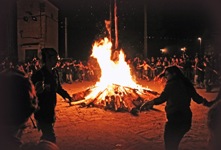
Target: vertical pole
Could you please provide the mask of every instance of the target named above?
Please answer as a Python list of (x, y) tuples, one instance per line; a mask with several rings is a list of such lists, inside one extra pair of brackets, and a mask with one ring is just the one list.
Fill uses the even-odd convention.
[(144, 5), (144, 58), (147, 57), (147, 13), (146, 2)]
[(67, 17), (65, 17), (65, 58), (69, 57), (68, 56), (67, 45)]
[(200, 37), (200, 54), (204, 54), (202, 52), (202, 47), (201, 49), (202, 45), (202, 39)]
[(198, 37), (199, 43), (199, 55), (201, 56), (203, 54), (201, 49), (202, 39), (201, 37)]
[(115, 21), (115, 49), (118, 49), (118, 24), (117, 11), (117, 7), (116, 0), (115, 0), (114, 7)]
[(112, 2), (111, 4), (112, 0), (110, 0), (110, 17), (109, 15), (110, 19), (110, 28), (109, 39), (112, 43)]

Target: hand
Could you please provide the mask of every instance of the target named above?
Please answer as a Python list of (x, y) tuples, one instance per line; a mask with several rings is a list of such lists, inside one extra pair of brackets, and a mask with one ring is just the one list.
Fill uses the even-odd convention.
[(71, 96), (69, 99), (69, 101), (71, 101), (72, 103), (73, 100)]
[(203, 105), (209, 107), (210, 107), (215, 103), (217, 102), (215, 100), (210, 102), (207, 101), (207, 100), (203, 102)]
[(73, 101), (72, 97), (69, 96), (67, 99), (68, 99), (68, 102), (70, 106), (72, 105), (71, 102)]
[(138, 108), (131, 108), (133, 109), (129, 112), (134, 116), (138, 116), (139, 110), (136, 109)]
[(148, 101), (143, 103), (140, 108), (140, 111), (145, 110), (147, 110), (153, 108), (154, 103), (153, 99), (152, 101)]

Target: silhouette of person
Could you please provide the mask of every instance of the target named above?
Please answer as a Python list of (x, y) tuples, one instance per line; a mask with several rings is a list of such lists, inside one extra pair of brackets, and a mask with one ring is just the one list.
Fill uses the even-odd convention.
[(12, 69), (8, 69), (0, 73), (0, 95), (1, 99), (0, 112), (0, 118), (2, 118), (1, 122), (0, 123), (0, 149), (11, 150), (15, 150), (19, 149), (22, 144), (21, 140), (22, 132), (24, 125), (27, 121), (31, 115), (37, 108), (37, 99), (34, 86), (28, 77), (24, 73), (17, 70)]
[(221, 88), (220, 86), (219, 91), (216, 97), (213, 101), (215, 104), (209, 109), (207, 117), (207, 124), (209, 131), (210, 135), (209, 140), (209, 149), (212, 150), (220, 150), (221, 148), (221, 116)]
[(204, 104), (202, 105), (208, 106), (212, 105), (212, 102), (209, 102), (204, 98), (197, 93), (194, 87), (188, 78), (186, 78), (179, 68), (176, 66), (170, 66), (169, 68), (168, 66), (160, 76), (164, 76), (167, 80), (165, 87), (163, 91), (160, 96), (156, 98), (151, 101), (144, 103), (142, 107), (146, 107), (150, 108), (154, 105), (158, 105), (163, 103), (166, 102), (166, 106), (165, 108), (167, 120), (164, 131), (164, 138), (165, 150), (178, 150), (179, 144), (185, 134), (190, 130), (192, 121), (192, 112), (190, 108), (191, 99), (197, 103), (200, 104)]
[(55, 67), (57, 63), (58, 59), (58, 54), (55, 49), (51, 48), (44, 48), (41, 50), (42, 58), (42, 64), (43, 62), (42, 68), (32, 75), (32, 80), (35, 86), (39, 103), (39, 110), (35, 112), (35, 118), (37, 122), (38, 129), (42, 132), (41, 140), (47, 140), (56, 143), (56, 138), (54, 130), (55, 116), (55, 109), (57, 101), (56, 97), (56, 93), (60, 94), (64, 99), (68, 99), (71, 103), (72, 99), (65, 89), (63, 89), (59, 81), (59, 77), (57, 69)]
[(209, 149), (212, 150), (220, 150), (221, 148), (221, 102), (219, 98), (219, 101), (218, 101), (209, 109), (207, 119), (207, 123), (210, 135), (209, 140)]

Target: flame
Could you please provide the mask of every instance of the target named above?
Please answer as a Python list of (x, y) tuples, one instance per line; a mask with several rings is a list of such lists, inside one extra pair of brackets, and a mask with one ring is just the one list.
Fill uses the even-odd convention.
[(101, 69), (101, 75), (100, 79), (95, 85), (95, 87), (91, 93), (84, 98), (88, 99), (92, 99), (96, 98), (99, 93), (106, 92), (110, 94), (110, 93), (114, 94), (113, 85), (118, 85), (139, 89), (143, 87), (139, 85), (133, 80), (131, 73), (131, 70), (129, 66), (125, 60), (125, 55), (122, 49), (119, 51), (119, 55), (117, 60), (113, 60), (111, 59), (112, 53), (112, 49), (111, 51), (112, 43), (107, 39), (109, 38), (105, 38), (103, 39), (95, 42), (93, 46), (91, 57), (92, 57), (96, 58), (99, 65)]

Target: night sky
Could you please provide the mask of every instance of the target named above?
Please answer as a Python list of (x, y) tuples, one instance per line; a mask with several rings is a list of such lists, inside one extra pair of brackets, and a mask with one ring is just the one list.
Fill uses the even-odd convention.
[[(159, 55), (161, 48), (170, 47), (175, 51), (184, 46), (194, 53), (199, 47), (199, 41), (197, 41), (198, 36), (204, 39), (210, 39), (215, 35), (220, 35), (220, 30), (219, 25), (221, 12), (219, 8), (220, 4), (219, 0), (117, 0), (118, 14), (119, 46), (122, 50), (123, 48), (128, 57), (132, 57), (138, 53), (142, 53), (144, 46), (144, 5), (147, 5), (147, 20), (148, 50), (148, 57)], [(59, 39), (59, 51), (61, 56), (64, 56), (64, 28), (62, 23), (64, 23), (64, 17), (67, 17), (68, 23), (68, 52), (69, 56), (78, 59), (87, 59), (91, 52), (92, 46), (95, 40), (104, 35), (105, 27), (104, 20), (109, 19), (110, 7), (110, 2), (112, 2), (112, 11), (114, 0), (49, 0), (56, 6), (59, 8)], [(1, 26), (5, 25), (3, 21), (6, 17), (4, 11), (9, 8), (2, 5), (1, 8)], [(1, 33), (5, 34), (5, 28), (1, 28)], [(1, 40), (0, 44), (5, 46), (5, 42)], [(4, 0), (5, 4), (10, 2), (8, 0)]]
[[(146, 3), (147, 9), (147, 23), (148, 45), (148, 55), (151, 56), (159, 55), (161, 48), (170, 47), (175, 50), (184, 46), (188, 47), (193, 50), (197, 51), (199, 44), (197, 40), (198, 37), (204, 37), (208, 38), (214, 33), (215, 27), (215, 18), (213, 10), (216, 6), (216, 2), (206, 0), (202, 2), (202, 0), (117, 0), (118, 14), (119, 46), (124, 49), (128, 56), (132, 57), (138, 53), (142, 53), (144, 46), (144, 6)], [(69, 56), (76, 58), (85, 58), (89, 55), (94, 41), (103, 34), (105, 29), (104, 20), (109, 18), (110, 4), (110, 0), (68, 0), (64, 1), (58, 0), (51, 0), (60, 10), (61, 21), (63, 16), (68, 18), (68, 44)], [(60, 48), (61, 50), (63, 41), (61, 40)], [(61, 39), (63, 35), (61, 33)], [(114, 0), (112, 0), (113, 4)]]

